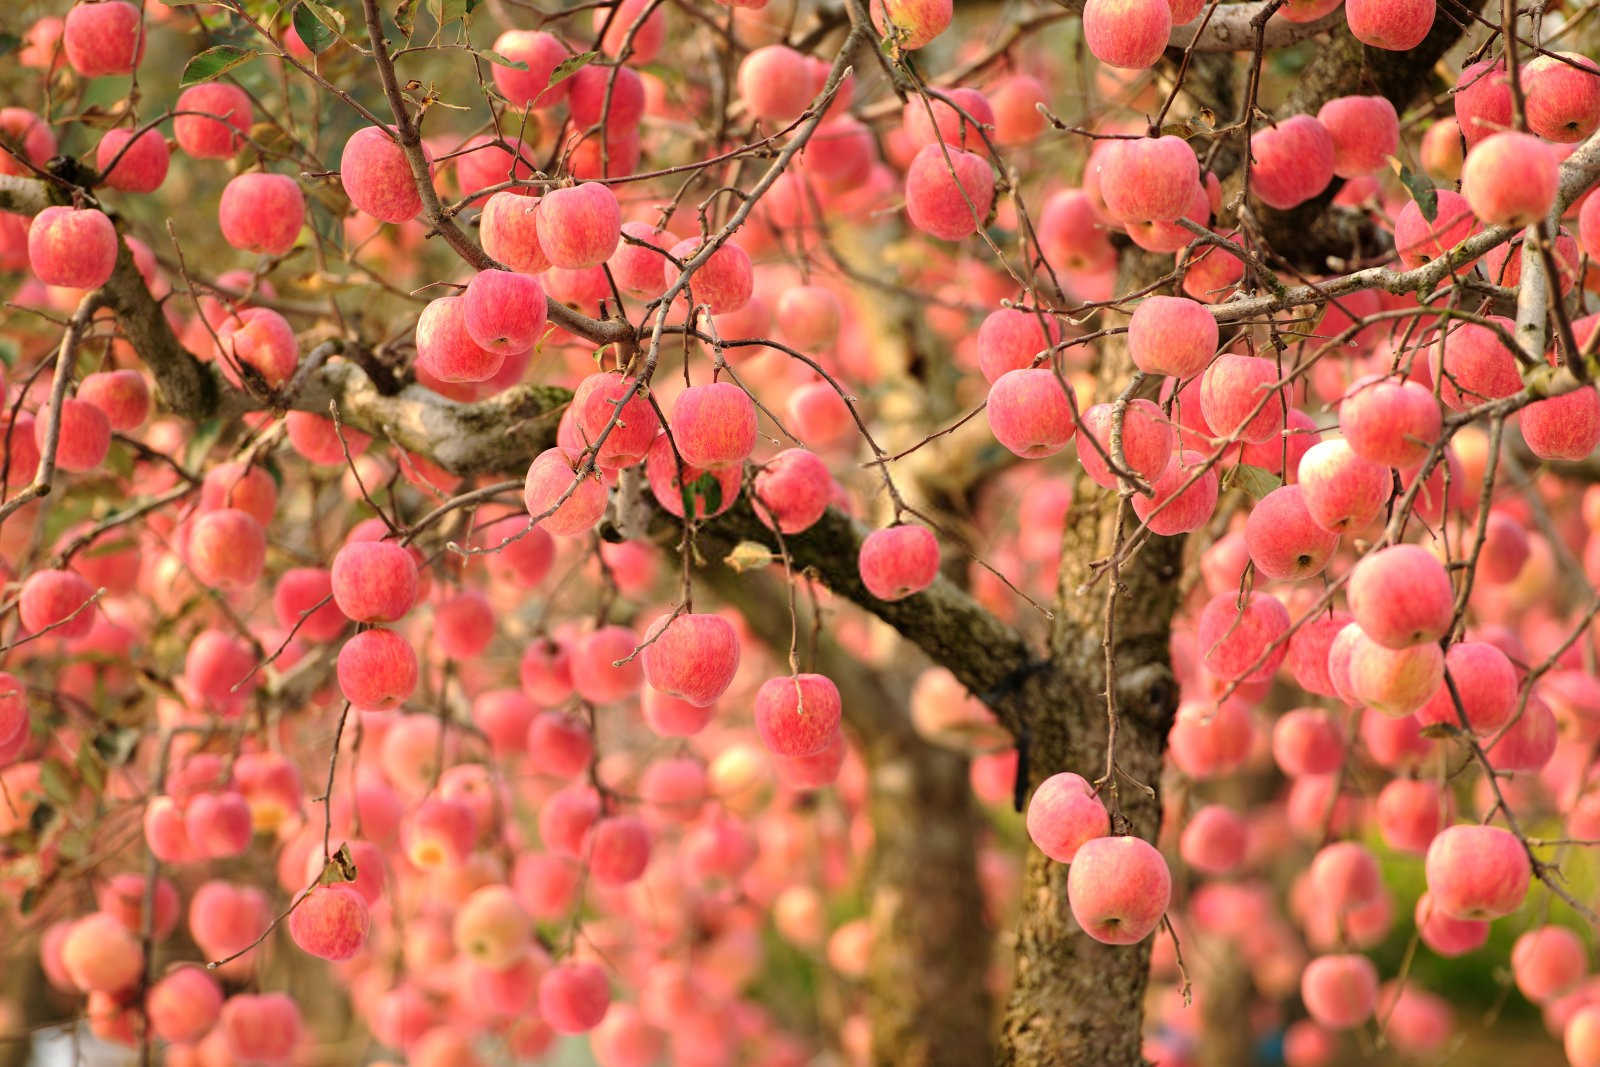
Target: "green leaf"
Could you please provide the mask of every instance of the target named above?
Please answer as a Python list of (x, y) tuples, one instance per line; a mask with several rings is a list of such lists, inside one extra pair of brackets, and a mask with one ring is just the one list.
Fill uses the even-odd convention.
[(75, 760), (75, 764), (84, 783), (93, 793), (98, 794), (104, 789), (106, 780), (104, 764), (93, 745), (82, 745), (78, 750)]
[(592, 50), (573, 55), (562, 61), (552, 72), (547, 83), (547, 87), (552, 87), (572, 76), (599, 57), (600, 52)]
[(20, 346), (14, 338), (0, 338), (0, 363), (9, 369), (15, 366), (20, 354)]
[(687, 79), (684, 71), (667, 63), (657, 61), (647, 64), (632, 64), (638, 71), (651, 73), (665, 82), (670, 86), (681, 86), (686, 83)]
[(526, 62), (513, 60), (490, 49), (481, 49), (474, 53), (494, 64), (514, 70), (523, 71), (530, 70)]
[(429, 11), (434, 17), (437, 25), (441, 28), (453, 21), (464, 18), (470, 10), (472, 5), (466, 0), (429, 0)]
[(294, 11), (292, 17), (292, 25), (303, 43), (313, 54), (321, 54), (340, 39), (344, 23), (342, 14), (312, 0), (304, 0)]
[(1432, 182), (1426, 175), (1415, 173), (1405, 166), (1396, 162), (1397, 172), (1399, 179), (1418, 206), (1425, 219), (1430, 222), (1437, 218), (1438, 202), (1437, 191)]
[(21, 895), (19, 902), (19, 912), (23, 915), (28, 915), (37, 908), (41, 894), (39, 888), (35, 886), (28, 886)]
[(213, 80), (251, 60), (259, 53), (253, 49), (245, 49), (227, 45), (218, 45), (201, 52), (188, 61), (179, 80), (179, 88)]
[(8, 55), (17, 49), (21, 43), (21, 39), (18, 35), (7, 32), (0, 32), (0, 55)]
[[(686, 517), (698, 518), (717, 513), (722, 506), (722, 487), (715, 474), (707, 471), (694, 481), (682, 487), (684, 513)], [(705, 500), (705, 509), (696, 509), (696, 499)]]
[(45, 797), (57, 806), (66, 807), (72, 804), (76, 795), (75, 784), (67, 769), (59, 760), (47, 759), (40, 764), (40, 787)]
[(78, 861), (87, 855), (92, 844), (92, 836), (82, 829), (74, 828), (65, 831), (58, 836), (54, 842), (56, 850), (61, 857), (69, 861)]
[(114, 442), (107, 454), (105, 462), (109, 470), (121, 477), (129, 477), (133, 474), (134, 466), (133, 455), (129, 449)]
[(332, 248), (343, 251), (345, 236), (342, 221), (343, 215), (348, 212), (350, 202), (338, 182), (320, 182), (312, 185), (306, 190), (309, 199), (308, 214), (310, 225), (322, 240)]
[(1282, 480), (1265, 469), (1249, 465), (1241, 465), (1236, 468), (1235, 481), (1249, 493), (1252, 498), (1258, 500), (1282, 486)]
[(1307, 66), (1311, 57), (1311, 51), (1301, 45), (1292, 47), (1275, 49), (1270, 52), (1270, 59), (1273, 70), (1284, 77), (1291, 77), (1297, 74)]
[(117, 554), (136, 547), (137, 541), (130, 537), (110, 539), (96, 543), (89, 548), (77, 554), (81, 558), (101, 558)]

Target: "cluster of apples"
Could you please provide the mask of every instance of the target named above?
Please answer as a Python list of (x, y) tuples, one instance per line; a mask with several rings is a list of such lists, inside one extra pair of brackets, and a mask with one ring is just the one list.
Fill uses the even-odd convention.
[[(339, 966), (373, 1035), (417, 1064), (467, 1064), (484, 1035), (521, 1056), (539, 1055), (561, 1033), (586, 1033), (606, 1064), (648, 1063), (668, 1044), (684, 1062), (795, 1061), (801, 1048), (739, 992), (761, 958), (755, 927), (772, 904), (787, 935), (852, 975), (865, 969), (865, 924), (845, 922), (829, 940), (821, 895), (799, 861), (820, 845), (792, 806), (801, 792), (838, 780), (848, 763), (837, 688), (821, 674), (780, 675), (742, 684), (745, 724), (711, 725), (750, 639), (724, 614), (664, 610), (651, 628), (562, 626), (527, 643), (514, 688), (494, 688), (484, 668), (464, 726), (404, 713), (439, 662), (481, 663), (499, 638), (495, 616), (558, 566), (580, 567), (609, 482), (637, 463), (665, 510), (723, 511), (737, 501), (757, 438), (753, 399), (726, 381), (686, 388), (670, 406), (669, 436), (629, 379), (600, 372), (581, 378), (553, 449), (529, 468), (526, 504), (541, 522), (445, 589), (381, 517), (356, 523), (324, 565), (279, 566), (280, 485), (254, 455), (208, 466), (193, 506), (155, 512), (136, 536), (103, 536), (57, 569), (32, 569), (19, 596), (28, 659), (64, 656), (83, 681), (65, 688), (89, 701), (130, 690), (131, 676), (95, 670), (93, 656), (147, 653), (146, 601), (174, 608), (202, 589), (232, 605), (190, 636), (160, 720), (170, 728), (248, 722), (258, 699), (320, 648), (335, 650), (334, 679), (280, 737), (293, 759), (247, 735), (238, 757), (222, 761), (197, 734), (176, 737), (161, 790), (141, 804), (144, 842), (164, 870), (153, 886), (155, 979), (144, 989), (145, 880), (132, 872), (111, 877), (95, 911), (49, 927), (41, 952), (53, 985), (88, 997), (88, 1021), (103, 1038), (135, 1044), (149, 1028), (171, 1063), (284, 1063), (303, 1055), (312, 1027), (294, 998), (255, 990), (279, 926), (296, 949)], [(622, 216), (612, 189), (592, 181), (543, 191), (526, 186), (480, 196), (479, 238), (506, 270), (479, 271), (457, 295), (431, 301), (417, 325), (417, 377), (451, 396), (483, 397), (522, 379), (539, 343), (558, 349), (570, 339), (547, 332), (545, 281), (556, 297), (611, 274), (638, 301), (658, 299), (701, 243)], [(279, 390), (298, 370), (302, 345), (265, 277), (224, 271), (191, 318), (166, 305), (182, 340), (240, 389)], [(169, 291), (153, 254), (95, 207), (49, 209), (23, 227), (25, 256), (8, 256), (59, 307), (106, 282), (125, 242), (153, 294)], [(104, 471), (115, 431), (142, 440), (154, 455), (181, 455), (182, 429), (153, 413), (148, 381), (122, 349), (127, 366), (86, 376), (62, 410), (57, 466), (86, 475)], [(87, 78), (126, 75), (137, 63), (147, 31), (132, 4), (79, 3), (53, 38), (45, 21), (29, 33), (39, 67)], [(364, 433), (297, 411), (281, 424), (295, 458), (345, 474), (347, 501), (399, 474), (423, 493), (447, 492), (459, 481), (417, 455), (383, 456)], [(250, 170), (226, 181), (216, 221), (223, 242), (250, 256), (289, 256), (305, 232), (307, 199), (289, 175)], [(407, 162), (387, 131), (369, 126), (345, 145), (340, 177), (353, 206), (374, 223), (409, 221), (421, 207)], [(842, 492), (817, 452), (795, 447), (765, 460), (751, 483), (761, 518), (789, 534), (805, 531)], [(184, 90), (174, 145), (196, 162), (231, 157), (257, 115), (247, 95), (225, 82)], [(885, 600), (910, 596), (934, 581), (940, 550), (927, 527), (903, 523), (874, 532), (861, 551), (862, 582)], [(860, 328), (835, 286), (779, 286), (774, 270), (765, 309), (786, 342), (826, 356), (842, 331)], [(158, 129), (106, 132), (95, 155), (105, 190), (135, 197), (160, 193), (173, 149)], [(705, 740), (694, 752), (639, 759), (619, 744), (607, 764), (574, 699), (607, 709), (638, 707), (648, 734)], [(751, 257), (728, 241), (695, 273), (690, 298), (724, 323), (755, 298)], [(71, 730), (41, 750), (17, 698), (8, 702), (9, 783), (34, 804), (44, 763), (87, 743)], [(354, 797), (334, 786), (330, 832), (318, 832), (318, 763), (327, 758), (329, 698), (353, 704), (363, 743), (344, 737), (338, 759), (353, 761)], [(852, 417), (836, 385), (801, 378), (787, 409), (808, 440), (837, 448)], [(846, 775), (853, 841), (826, 839), (830, 887), (848, 880), (863, 842), (860, 769)], [(648, 597), (658, 571), (648, 552), (607, 545), (605, 571), (634, 597)], [(7, 450), (13, 479), (33, 475), (48, 413), (17, 412)], [(513, 156), (484, 144), (455, 157), (462, 192), (502, 182)], [(56, 152), (53, 132), (36, 114), (6, 114), (35, 167)], [(558, 95), (579, 119), (604, 67), (581, 70)], [(135, 465), (137, 490), (175, 488), (176, 473), (153, 460)], [(248, 867), (276, 852), (277, 888), (255, 886)], [(556, 945), (580, 906), (616, 918), (586, 919), (577, 942)], [(179, 964), (169, 943), (182, 924), (199, 957)], [(512, 809), (534, 815), (540, 849), (510, 819)], [(701, 943), (690, 966), (672, 948), (690, 931)], [(657, 932), (641, 944), (622, 931), (645, 916)], [(513, 531), (498, 511), (483, 546)], [(707, 472), (722, 494), (685, 494)], [(664, 845), (680, 858), (643, 878)], [(594, 475), (573, 480), (592, 441)], [(613, 117), (626, 121), (627, 66)], [(118, 773), (114, 792), (131, 800), (138, 788)], [(613, 980), (640, 998), (613, 1004)], [(666, 889), (682, 907), (646, 906)], [(523, 72), (495, 68), (502, 89)], [(389, 959), (414, 978), (389, 979)], [(515, 38), (500, 53), (523, 58)]]
[[(1084, 294), (1095, 292), (1116, 259), (1106, 234), (1116, 228), (1147, 249), (1191, 254), (1181, 297), (1143, 297), (1129, 323), (1128, 346), (1138, 369), (1173, 380), (1171, 406), (1134, 399), (1116, 420), (1127, 472), (1154, 489), (1132, 501), (1137, 516), (1157, 534), (1194, 533), (1216, 517), (1219, 459), (1265, 469), (1288, 482), (1254, 502), (1202, 559), (1208, 593), (1176, 637), (1175, 656), (1189, 676), (1170, 747), (1177, 772), (1204, 781), (1259, 764), (1260, 739), (1271, 736), (1279, 770), (1294, 780), (1287, 811), (1298, 832), (1354, 830), (1357, 818), (1337, 776), (1358, 733), (1327, 708), (1299, 708), (1264, 732), (1254, 711), (1275, 677), (1358, 712), (1359, 739), (1381, 768), (1399, 773), (1377, 797), (1376, 822), (1388, 848), (1427, 855), (1427, 892), (1416, 913), (1426, 946), (1452, 956), (1483, 944), (1488, 922), (1516, 911), (1529, 889), (1529, 852), (1501, 826), (1448, 826), (1452, 805), (1438, 785), (1408, 777), (1438, 747), (1423, 728), (1461, 729), (1479, 739), (1497, 772), (1516, 776), (1576, 773), (1557, 756), (1592, 731), (1581, 658), (1562, 639), (1582, 621), (1564, 620), (1538, 601), (1551, 591), (1555, 554), (1594, 556), (1593, 539), (1572, 506), (1556, 507), (1565, 547), (1528, 528), (1532, 515), (1502, 487), (1476, 552), (1470, 531), (1489, 445), (1477, 430), (1464, 431), (1424, 470), (1447, 414), (1515, 395), (1524, 387), (1507, 319), (1421, 331), (1405, 345), (1363, 318), (1416, 300), (1362, 292), (1333, 302), (1310, 341), (1329, 350), (1301, 384), (1274, 359), (1219, 351), (1218, 321), (1205, 305), (1226, 301), (1245, 272), (1241, 260), (1198, 245), (1177, 218), (1205, 224), (1219, 204), (1182, 139), (1131, 136), (1096, 144), (1083, 188), (1056, 194), (1038, 220), (1040, 247)], [(1438, 180), (1461, 180), (1461, 193), (1442, 188), (1433, 214), (1404, 199), (1390, 213), (1401, 267), (1419, 267), (1483, 228), (1541, 222), (1555, 205), (1562, 159), (1600, 124), (1600, 79), (1591, 60), (1567, 53), (1538, 56), (1522, 65), (1529, 133), (1515, 132), (1505, 68), (1485, 61), (1461, 72), (1455, 114), (1430, 129), (1421, 156)], [(1027, 811), (1031, 839), (1049, 857), (1074, 865), (1068, 883), (1072, 912), (1088, 934), (1113, 945), (1139, 941), (1156, 928), (1169, 904), (1171, 877), (1163, 855), (1137, 839), (1114, 836), (1097, 791), (1076, 774), (1057, 774), (1038, 788)], [(1003, 308), (985, 319), (975, 341), (993, 437), (1022, 459), (1056, 455), (1081, 431), (1076, 458), (1091, 481), (1112, 490), (1125, 483), (1110, 469), (1112, 404), (1078, 410), (1072, 386), (1044, 363), (1063, 340), (1050, 316)], [(1344, 178), (1336, 204), (1369, 206), (1400, 137), (1394, 107), (1382, 98), (1349, 96), (1255, 134), (1249, 192), (1271, 208), (1294, 208)], [(1448, 1008), (1430, 994), (1380, 983), (1366, 956), (1336, 952), (1287, 968), (1292, 984), (1257, 973), (1258, 985), (1300, 995), (1314, 1020), (1291, 1029), (1290, 1063), (1310, 1067), (1337, 1055), (1333, 1034), (1380, 1013), (1404, 1048), (1438, 1048), (1449, 1035)], [(1371, 853), (1348, 841), (1319, 853), (1297, 907), (1320, 950), (1372, 945), (1388, 931), (1392, 906)], [(1573, 991), (1588, 970), (1582, 943), (1564, 927), (1545, 926), (1523, 935), (1512, 958), (1519, 989), (1550, 1010), (1574, 1063), (1592, 1063), (1596, 1019)], [(1261, 861), (1256, 827), (1226, 805), (1169, 813), (1185, 865), (1204, 876), (1233, 878)], [(1588, 386), (1526, 406), (1515, 421), (1530, 452), (1543, 460), (1584, 460), (1600, 441), (1600, 397)], [(1180, 5), (1091, 3), (1085, 29), (1097, 58), (1114, 65), (1149, 66), (1165, 45)], [(1432, 25), (1433, 5), (1346, 4), (1352, 32), (1375, 47), (1412, 48)], [(1424, 542), (1367, 550), (1387, 506), (1422, 477), (1413, 501)], [(1567, 209), (1580, 235), (1558, 234), (1561, 290), (1571, 289), (1600, 211), (1586, 194)], [(1471, 553), (1476, 585), (1460, 605), (1475, 620), (1466, 637), (1440, 644), (1459, 619), (1440, 523)], [(1346, 580), (1347, 609), (1310, 607), (1317, 598), (1290, 586), (1332, 569)], [(1270, 927), (1246, 950), (1261, 968), (1281, 967), (1287, 930)], [(1483, 257), (1488, 278), (1514, 287), (1519, 268), (1516, 243)], [(1184, 1039), (1147, 1049), (1160, 1063), (1188, 1063)], [(1318, 19), (1340, 5), (1287, 5), (1282, 17)], [(1313, 397), (1337, 407), (1336, 425), (1319, 424), (1308, 408)], [(1575, 803), (1575, 785), (1551, 786), (1559, 811)], [(1058, 487), (1064, 512), (1072, 491), (1042, 475), (1017, 484)], [(1560, 670), (1526, 680), (1545, 655), (1559, 656)], [(1587, 317), (1572, 324), (1580, 348), (1596, 327)], [(1024, 516), (1015, 545), (1025, 559), (1032, 530)], [(1554, 501), (1560, 482), (1547, 479), (1534, 491)], [(967, 198), (988, 206), (963, 176)], [(1331, 871), (1356, 862), (1361, 876)], [(1222, 882), (1215, 899), (1239, 896)]]
[[(1110, 67), (1142, 69), (1153, 66), (1169, 44), (1173, 27), (1195, 22), (1206, 8), (1208, 0), (1086, 0), (1083, 9), (1084, 39), (1095, 58)], [(1308, 23), (1320, 20), (1343, 7), (1346, 22), (1352, 35), (1364, 44), (1384, 50), (1406, 52), (1421, 44), (1431, 30), (1437, 13), (1435, 0), (1286, 0), (1274, 16), (1288, 22)]]
[[(1134, 945), (1163, 922), (1236, 946), (1261, 992), (1306, 1008), (1287, 1041), (1293, 1067), (1330, 1062), (1341, 1031), (1386, 1017), (1397, 1045), (1435, 1048), (1449, 1031), (1449, 1006), (1413, 986), (1384, 986), (1366, 955), (1394, 920), (1369, 827), (1388, 851), (1422, 856), (1427, 889), (1414, 918), (1429, 952), (1472, 952), (1530, 893), (1529, 849), (1506, 827), (1453, 822), (1457, 801), (1436, 778), (1452, 730), (1481, 744), (1516, 815), (1554, 811), (1575, 839), (1600, 837), (1587, 762), (1600, 702), (1556, 574), (1572, 556), (1600, 580), (1600, 495), (1573, 500), (1548, 476), (1481, 501), (1490, 439), (1470, 428), (1436, 451), (1446, 416), (1519, 392), (1523, 375), (1501, 319), (1390, 329), (1373, 315), (1419, 309), (1416, 296), (1355, 292), (1332, 301), (1299, 348), (1323, 353), (1298, 376), (1216, 315), (1245, 279), (1243, 255), (1194, 239), (1222, 210), (1222, 187), (1185, 140), (1107, 119), (1079, 187), (1052, 189), (1033, 222), (1039, 251), (1074, 297), (1112, 296), (1119, 235), (1181, 261), (1179, 284), (1133, 305), (1125, 342), (1138, 371), (1168, 380), (1160, 400), (1088, 397), (1073, 326), (1017, 302), (1014, 280), (961, 254), (988, 226), (1021, 227), (1017, 204), (997, 196), (999, 151), (1025, 151), (1042, 131), (1046, 83), (1021, 72), (911, 100), (874, 127), (844, 80), (797, 158), (728, 240), (687, 211), (642, 210), (611, 181), (677, 149), (646, 123), (673, 108), (648, 65), (665, 47), (667, 10), (631, 0), (593, 14), (602, 61), (549, 84), (577, 47), (550, 30), (507, 30), (487, 70), (531, 140), (429, 135), (427, 180), (461, 200), (494, 267), (462, 277), (415, 318), (416, 379), (451, 400), (487, 398), (530, 378), (573, 386), (554, 444), (523, 470), (522, 508), (484, 507), (466, 561), (431, 559), (383, 517), (352, 523), (319, 559), (287, 551), (288, 496), (254, 453), (208, 464), (190, 502), (19, 578), (19, 674), (61, 658), (60, 691), (86, 703), (137, 694), (133, 673), (101, 661), (150, 654), (157, 615), (183, 617), (183, 648), (156, 715), (178, 735), (159, 791), (119, 769), (106, 795), (135, 809), (161, 877), (105, 877), (92, 912), (49, 927), (40, 954), (55, 986), (85, 996), (96, 1032), (132, 1043), (146, 1020), (175, 1063), (293, 1062), (311, 1031), (295, 999), (256, 989), (279, 924), (297, 951), (331, 962), (371, 1034), (414, 1064), (469, 1065), (485, 1038), (525, 1057), (584, 1033), (601, 1064), (801, 1062), (805, 1051), (745, 990), (762, 963), (764, 923), (850, 978), (863, 973), (871, 937), (862, 919), (830, 926), (826, 895), (849, 883), (870, 851), (864, 778), (832, 679), (768, 661), (737, 614), (664, 601), (656, 554), (635, 542), (590, 548), (619, 482), (636, 471), (664, 511), (709, 520), (740, 502), (787, 537), (863, 503), (836, 475), (859, 442), (853, 389), (885, 384), (859, 290), (789, 258), (827, 262), (830, 225), (880, 226), (898, 191), (924, 262), (907, 273), (943, 301), (926, 318), (951, 344), (996, 442), (1025, 463), (1002, 484), (1023, 496), (1018, 516), (985, 516), (998, 569), (1050, 587), (1074, 490), (1057, 458), (1073, 445), (1084, 476), (1107, 492), (1141, 483), (1131, 509), (1155, 534), (1202, 534), (1234, 500), (1225, 472), (1256, 467), (1277, 479), (1206, 544), (1172, 646), (1184, 697), (1169, 737), (1171, 770), (1196, 787), (1170, 808), (1162, 847), (1119, 833), (1094, 785), (1069, 772), (1043, 782), (1026, 810), (1030, 840), (1068, 871), (1071, 914), (1099, 942)], [(1268, 208), (1289, 209), (1326, 193), (1392, 228), (1399, 266), (1422, 265), (1483, 228), (1542, 221), (1557, 203), (1563, 155), (1600, 126), (1600, 78), (1592, 61), (1566, 53), (1521, 64), (1528, 132), (1516, 131), (1506, 69), (1488, 60), (1460, 72), (1453, 111), (1425, 133), (1420, 158), (1443, 188), (1431, 213), (1380, 183), (1401, 143), (1396, 109), (1383, 97), (1347, 96), (1255, 131), (1248, 192)], [(0, 219), (0, 266), (29, 272), (30, 302), (66, 309), (112, 276), (124, 248), (156, 296), (171, 291), (150, 248), (87, 203)], [(171, 132), (111, 128), (93, 150), (104, 194), (156, 195), (175, 159), (222, 173), (258, 117), (249, 93), (218, 81), (179, 93)], [(242, 390), (281, 391), (301, 368), (301, 340), (266, 277), (225, 270), (192, 317), (165, 303), (183, 342)], [(60, 470), (105, 478), (114, 434), (134, 435), (153, 456), (183, 456), (184, 429), (152, 414), (147, 379), (119, 342), (113, 368), (84, 376), (58, 413)], [(410, 159), (387, 127), (366, 124), (344, 142), (338, 166), (354, 237), (384, 236), (397, 277), (418, 271), (422, 200)], [(378, 485), (436, 497), (461, 484), (449, 471), (314, 413), (284, 416), (285, 457), (335, 480), (351, 512)], [(709, 331), (739, 382), (695, 361), (696, 385), (607, 368), (551, 319), (550, 302)], [(1518, 940), (1511, 969), (1581, 1067), (1600, 1063), (1600, 1002), (1582, 943), (1562, 926), (1539, 925)], [(134, 70), (162, 8), (105, 0), (33, 26), (22, 60), (50, 76), (119, 77)], [(739, 8), (738, 102), (763, 132), (794, 130), (815, 104), (830, 69)], [(268, 261), (295, 253), (307, 225), (303, 177), (251, 169), (225, 182), (215, 226), (227, 247)], [(978, 751), (972, 786), (989, 803), (1009, 802), (1018, 759), (987, 713), (947, 672), (929, 671), (911, 698), (919, 731)], [(1199, 0), (1088, 0), (1083, 27), (1092, 54), (1112, 68), (1148, 68)], [(27, 807), (0, 816), (24, 827), (50, 762), (70, 764), (87, 740), (80, 728), (34, 737), (22, 681), (0, 674), (0, 777)], [(866, 536), (855, 564), (864, 589), (884, 602), (915, 596), (938, 580), (942, 548), (927, 525), (897, 521)], [(1537, 459), (1583, 460), (1600, 441), (1600, 394), (1589, 386), (1524, 407), (1516, 427)], [(628, 623), (561, 616), (530, 629), (512, 621), (531, 593), (555, 603), (561, 573), (610, 584), (636, 607)], [(1373, 47), (1410, 49), (1433, 25), (1433, 0), (1346, 0), (1349, 29)], [(902, 52), (930, 47), (952, 21), (949, 3), (872, 4), (885, 38)], [(1562, 292), (1580, 283), (1580, 252), (1600, 259), (1600, 201), (1576, 200), (1555, 243)], [(33, 401), (5, 416), (7, 475), (15, 486), (36, 472), (50, 412)], [(336, 681), (266, 728), (253, 713), (297, 667), (324, 657)], [(36, 167), (57, 153), (56, 131), (35, 111), (0, 109), (0, 131)], [(1220, 779), (1275, 771), (1289, 783), (1279, 803), (1242, 813), (1209, 792)], [(1169, 1004), (1156, 1013), (1149, 1055), (1166, 1066), (1188, 1063), (1195, 1016)], [(1264, 881), (1273, 853), (1297, 839), (1310, 854), (1285, 916)], [(143, 988), (146, 928), (169, 963), (180, 918), (209, 973), (192, 956)], [(983, 855), (992, 913), (1004, 913), (1016, 872), (994, 846)], [(125, 482), (142, 496), (178, 486), (172, 465), (145, 457)], [(1514, 287), (1521, 257), (1510, 243), (1465, 268)], [(757, 398), (776, 398), (800, 447), (769, 448)], [(838, 640), (870, 660), (884, 645), (858, 616), (839, 616)], [(0, 531), (20, 560), (40, 514), (25, 508)], [(975, 595), (1009, 618), (1016, 598), (979, 570)], [(1291, 0), (1276, 18), (1322, 19), (1339, 0)], [(536, 176), (566, 126), (572, 126), (557, 183)], [(1458, 562), (1488, 504), (1469, 591)], [(1397, 484), (1414, 514), (1385, 537)], [(1306, 704), (1267, 718), (1275, 683)], [(1382, 776), (1369, 806), (1346, 771)], [(238, 755), (222, 760), (209, 728), (229, 731)], [(757, 343), (769, 334), (827, 374)], [(219, 597), (229, 610), (184, 607), (191, 593)], [(852, 1015), (843, 1042), (859, 1052), (865, 1019)], [(837, 783), (817, 816), (805, 793)], [(360, 729), (333, 732), (344, 701)], [(1600, 321), (1572, 323), (1580, 347)], [(0, 172), (29, 173), (3, 150)]]

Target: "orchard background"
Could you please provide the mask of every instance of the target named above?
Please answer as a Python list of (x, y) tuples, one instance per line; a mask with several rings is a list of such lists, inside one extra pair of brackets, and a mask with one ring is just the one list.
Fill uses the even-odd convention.
[(1059, 2), (598, 0), (562, 8), (526, 0), (107, 0), (10, 4), (0, 16), (0, 268), (6, 272), (0, 453), (0, 874), (6, 935), (0, 1055), (27, 1064), (32, 1034), (68, 1028), (112, 1062), (184, 1064), (961, 1065), (1600, 1063), (1600, 981), (1590, 976), (1599, 832), (1600, 322), (1600, 197), (1600, 4), (1479, 0), (1063, 0)]

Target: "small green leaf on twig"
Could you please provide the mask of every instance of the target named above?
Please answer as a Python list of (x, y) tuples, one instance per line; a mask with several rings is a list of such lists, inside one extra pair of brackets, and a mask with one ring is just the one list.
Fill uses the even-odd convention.
[(70, 807), (76, 798), (76, 787), (65, 767), (59, 760), (47, 759), (39, 764), (40, 787), (45, 797), (59, 807)]
[[(694, 481), (682, 487), (683, 504), (685, 517), (698, 518), (715, 514), (722, 508), (722, 487), (715, 474), (707, 471)], [(702, 509), (696, 507), (696, 499), (703, 499), (706, 506)]]
[(429, 0), (429, 11), (434, 17), (437, 24), (441, 29), (451, 22), (465, 17), (474, 5), (467, 0)]
[(573, 55), (562, 61), (552, 72), (547, 83), (547, 88), (555, 86), (573, 75), (599, 57), (600, 52), (591, 50)]
[(183, 70), (179, 83), (180, 88), (199, 83), (213, 80), (253, 59), (258, 53), (252, 49), (244, 49), (228, 45), (218, 45), (201, 52), (190, 59)]
[(1235, 469), (1235, 481), (1254, 499), (1260, 499), (1282, 486), (1283, 482), (1279, 477), (1262, 468), (1242, 464)]
[(490, 49), (475, 50), (475, 54), (495, 65), (518, 71), (528, 71), (529, 67), (526, 62), (514, 60)]
[(190, 437), (185, 453), (185, 465), (192, 468), (198, 465), (220, 438), (224, 427), (221, 419), (211, 418), (199, 424)]
[(1391, 165), (1402, 183), (1418, 206), (1425, 219), (1430, 222), (1436, 220), (1438, 208), (1438, 198), (1437, 191), (1432, 182), (1426, 175), (1415, 173), (1397, 159), (1391, 157)]
[(343, 14), (315, 0), (303, 0), (293, 13), (292, 24), (301, 41), (313, 54), (320, 54), (340, 39), (345, 27)]

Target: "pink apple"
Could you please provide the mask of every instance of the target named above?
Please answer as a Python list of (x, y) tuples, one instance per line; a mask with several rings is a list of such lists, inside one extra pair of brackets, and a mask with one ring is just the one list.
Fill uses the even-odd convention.
[(1149, 843), (1133, 836), (1097, 837), (1081, 844), (1072, 860), (1067, 883), (1068, 902), (1075, 920), (1088, 936), (1104, 944), (1127, 945), (1139, 943), (1153, 931), (1165, 914), (1171, 893), (1171, 877), (1165, 859)]
[(1062, 772), (1045, 779), (1034, 792), (1027, 806), (1026, 827), (1030, 838), (1043, 853), (1058, 862), (1071, 863), (1083, 843), (1110, 833), (1109, 814), (1087, 781), (1077, 774)]

